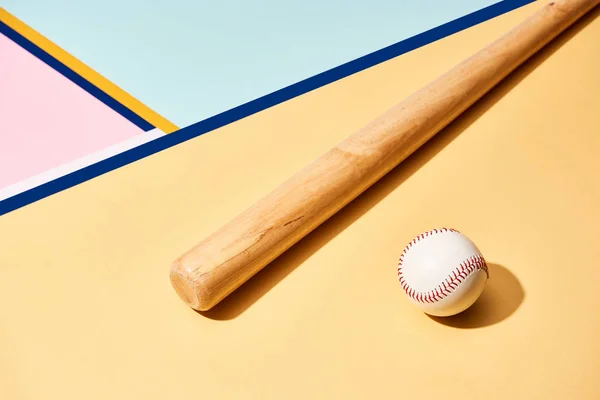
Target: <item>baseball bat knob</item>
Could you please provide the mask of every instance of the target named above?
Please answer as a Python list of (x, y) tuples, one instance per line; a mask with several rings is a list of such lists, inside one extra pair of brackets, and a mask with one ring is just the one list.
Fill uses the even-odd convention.
[(211, 307), (204, 301), (205, 297), (202, 292), (204, 288), (200, 285), (192, 283), (189, 278), (177, 272), (177, 267), (175, 264), (170, 274), (170, 280), (173, 287), (183, 302), (192, 308), (201, 311), (206, 311)]

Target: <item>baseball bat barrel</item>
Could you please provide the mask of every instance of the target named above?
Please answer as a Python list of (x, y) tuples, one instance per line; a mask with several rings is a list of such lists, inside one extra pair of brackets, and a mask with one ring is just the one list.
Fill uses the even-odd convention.
[(400, 163), (468, 108), (515, 69), (572, 24), (596, 6), (600, 0), (557, 0), (544, 5), (530, 17), (507, 33), (404, 100), (327, 152), (262, 199), (174, 261), (170, 271), (171, 284), (182, 300), (195, 310), (204, 311), (212, 308), (272, 261), (358, 196)]

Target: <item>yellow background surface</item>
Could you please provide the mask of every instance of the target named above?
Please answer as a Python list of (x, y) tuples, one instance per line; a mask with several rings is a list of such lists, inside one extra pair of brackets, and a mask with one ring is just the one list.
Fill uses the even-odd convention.
[[(212, 311), (200, 315), (183, 304), (171, 287), (167, 276), (172, 260), (365, 123), (517, 24), (542, 5), (535, 3), (517, 10), (33, 204), (0, 218), (0, 399), (175, 399), (179, 398), (242, 399), (298, 399), (317, 398), (596, 399), (600, 397), (600, 300), (597, 289), (600, 278), (600, 187), (600, 13), (598, 9), (548, 47), (384, 179), (285, 254)], [(480, 300), (465, 313), (450, 319), (431, 319), (409, 304), (397, 281), (397, 261), (403, 246), (419, 232), (441, 226), (455, 227), (475, 241), (490, 264), (490, 280)]]

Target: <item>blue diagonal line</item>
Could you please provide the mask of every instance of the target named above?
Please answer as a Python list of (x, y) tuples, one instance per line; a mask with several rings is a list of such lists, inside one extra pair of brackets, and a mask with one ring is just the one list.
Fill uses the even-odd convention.
[(291, 99), (416, 49), (486, 21), (535, 1), (536, 0), (505, 0), (469, 14), (447, 23), (324, 72), (261, 97), (144, 144), (21, 193), (0, 202), (0, 215), (4, 214), (71, 187), (194, 138), (211, 131)]

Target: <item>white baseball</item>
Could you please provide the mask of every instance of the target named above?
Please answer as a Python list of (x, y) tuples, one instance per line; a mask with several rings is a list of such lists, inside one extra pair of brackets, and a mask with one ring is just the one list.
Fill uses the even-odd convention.
[(469, 308), (480, 296), (489, 276), (488, 270), (485, 260), (473, 242), (464, 235), (454, 229), (443, 228), (432, 230), (419, 235), (408, 244), (401, 255), (398, 266), (398, 278), (403, 289), (409, 299), (426, 313), (435, 316), (448, 316), (457, 314)]

